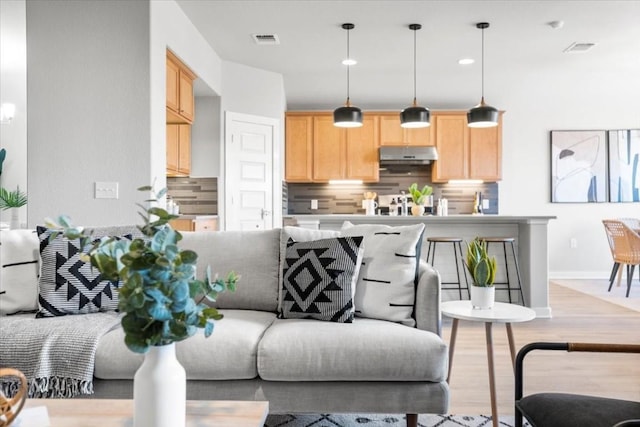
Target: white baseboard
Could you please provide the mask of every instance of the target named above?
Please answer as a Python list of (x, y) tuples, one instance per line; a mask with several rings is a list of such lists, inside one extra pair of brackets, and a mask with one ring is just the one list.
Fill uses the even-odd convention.
[(549, 280), (560, 279), (579, 279), (602, 280), (609, 280), (611, 270), (607, 271), (565, 271), (549, 272)]

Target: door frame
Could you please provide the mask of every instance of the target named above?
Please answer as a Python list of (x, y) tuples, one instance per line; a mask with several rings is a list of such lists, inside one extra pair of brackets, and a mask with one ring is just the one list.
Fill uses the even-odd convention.
[(281, 165), (282, 142), (280, 137), (281, 131), (282, 121), (271, 117), (260, 116), (233, 112), (224, 110), (224, 144), (221, 144), (221, 163), (220, 167), (221, 173), (218, 181), (218, 207), (220, 230), (226, 230), (226, 221), (228, 213), (226, 208), (230, 195), (227, 184), (226, 175), (227, 165), (231, 160), (227, 158), (227, 153), (226, 146), (231, 143), (232, 135), (230, 131), (232, 121), (239, 121), (254, 124), (271, 126), (273, 143), (272, 152), (272, 228), (281, 228), (282, 224), (282, 206), (283, 202), (282, 197), (283, 173)]

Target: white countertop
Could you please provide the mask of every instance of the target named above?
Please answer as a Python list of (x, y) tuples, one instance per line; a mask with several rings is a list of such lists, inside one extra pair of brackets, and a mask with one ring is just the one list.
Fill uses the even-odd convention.
[(534, 215), (528, 216), (498, 215), (491, 214), (469, 215), (425, 216), (402, 216), (347, 214), (337, 214), (321, 215), (305, 214), (303, 215), (284, 215), (283, 219), (294, 219), (298, 221), (318, 221), (324, 223), (332, 223), (348, 221), (356, 222), (360, 223), (364, 222), (371, 223), (406, 223), (427, 222), (450, 223), (547, 223), (549, 220), (557, 218), (554, 216), (538, 216)]

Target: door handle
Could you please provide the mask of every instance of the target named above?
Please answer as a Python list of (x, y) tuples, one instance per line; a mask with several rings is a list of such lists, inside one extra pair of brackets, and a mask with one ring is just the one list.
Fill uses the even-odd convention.
[(265, 217), (269, 216), (271, 213), (271, 211), (263, 209), (261, 209), (261, 219), (265, 219)]

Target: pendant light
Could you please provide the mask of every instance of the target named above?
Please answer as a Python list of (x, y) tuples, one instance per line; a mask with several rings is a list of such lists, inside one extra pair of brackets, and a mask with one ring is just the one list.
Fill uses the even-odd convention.
[[(334, 118), (334, 125), (338, 127), (343, 127), (347, 128), (356, 127), (362, 127), (362, 112), (358, 107), (352, 106), (349, 96), (349, 79), (350, 61), (347, 65), (347, 97), (345, 105), (336, 109), (333, 114)], [(350, 60), (349, 39), (349, 31), (355, 27), (355, 25), (351, 23), (344, 23), (341, 27), (347, 31), (347, 59)]]
[(495, 108), (486, 104), (484, 98), (484, 30), (490, 26), (490, 24), (485, 22), (475, 24), (477, 28), (482, 30), (482, 94), (480, 104), (470, 109), (467, 114), (468, 126), (476, 128), (491, 127), (498, 125), (498, 110)]
[(423, 27), (419, 24), (410, 24), (408, 28), (414, 32), (413, 67), (413, 92), (414, 94), (412, 106), (408, 107), (400, 112), (401, 127), (406, 128), (422, 128), (430, 126), (430, 113), (428, 109), (417, 104), (416, 91), (416, 32)]

